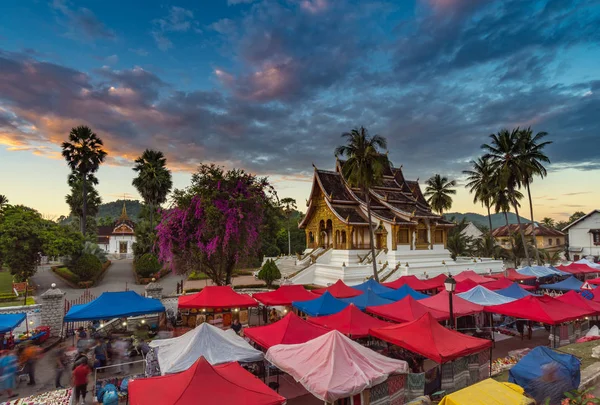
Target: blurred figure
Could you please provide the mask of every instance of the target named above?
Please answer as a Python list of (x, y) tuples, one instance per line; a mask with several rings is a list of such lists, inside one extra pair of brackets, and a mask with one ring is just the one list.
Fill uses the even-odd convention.
[(18, 366), (17, 358), (14, 352), (8, 350), (4, 350), (0, 352), (0, 369), (2, 374), (0, 376), (0, 392), (2, 393), (6, 392), (9, 398), (13, 398), (18, 396), (18, 394), (13, 392), (16, 385), (16, 374)]
[(94, 368), (103, 367), (107, 366), (107, 360), (108, 356), (107, 347), (102, 338), (96, 339), (96, 344), (94, 348), (94, 357), (95, 359)]
[(75, 398), (75, 405), (79, 400), (80, 396), (81, 398), (80, 404), (85, 404), (85, 398), (87, 391), (88, 377), (91, 372), (88, 363), (81, 363), (73, 370), (72, 375), (72, 383), (74, 388)]
[(278, 314), (275, 308), (272, 308), (269, 315), (269, 322), (272, 323), (276, 322), (279, 319)]
[[(126, 340), (122, 339), (117, 339), (113, 345), (114, 351), (114, 359), (113, 364), (121, 364), (127, 361), (127, 359), (129, 348), (129, 344)], [(122, 365), (118, 368), (117, 373), (128, 373), (128, 365)]]
[(242, 331), (242, 326), (238, 318), (234, 319), (232, 324), (231, 327), (235, 332), (236, 334), (240, 335), (241, 329)]
[(24, 364), (25, 370), (29, 377), (29, 381), (28, 385), (36, 385), (35, 376), (35, 367), (40, 353), (39, 348), (30, 342), (29, 341), (27, 345), (23, 350), (21, 359), (20, 360), (21, 364)]
[(65, 347), (65, 343), (60, 343), (55, 354), (55, 388), (57, 389), (64, 388), (61, 383), (61, 379), (65, 369), (68, 363)]

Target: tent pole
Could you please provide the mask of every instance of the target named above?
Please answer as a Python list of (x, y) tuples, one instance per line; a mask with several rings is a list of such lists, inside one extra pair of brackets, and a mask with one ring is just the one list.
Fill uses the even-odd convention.
[(490, 352), (489, 369), (489, 376), (491, 379), (492, 375), (492, 347), (490, 347)]

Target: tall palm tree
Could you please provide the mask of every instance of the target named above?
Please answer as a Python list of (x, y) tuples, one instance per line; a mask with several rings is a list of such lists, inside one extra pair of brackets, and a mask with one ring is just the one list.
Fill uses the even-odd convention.
[[(77, 173), (71, 173), (68, 178), (68, 184), (71, 189), (71, 193), (65, 196), (65, 202), (69, 205), (72, 215), (78, 218), (80, 222), (83, 221), (83, 206), (82, 193), (83, 181), (82, 176)], [(94, 186), (98, 184), (98, 179), (92, 174), (88, 174), (86, 177), (86, 210), (87, 215), (94, 217), (98, 214), (99, 206), (103, 201)]]
[(80, 224), (82, 234), (86, 234), (87, 212), (87, 185), (88, 175), (96, 172), (103, 161), (104, 161), (107, 154), (103, 149), (103, 142), (88, 126), (79, 126), (71, 129), (69, 136), (69, 140), (62, 143), (62, 155), (73, 172), (78, 173), (82, 179), (82, 198), (83, 202), (82, 213)]
[(532, 265), (529, 255), (529, 251), (521, 223), (517, 204), (514, 195), (523, 184), (523, 180), (525, 177), (525, 165), (520, 155), (521, 147), (519, 140), (519, 127), (511, 131), (504, 129), (495, 134), (490, 134), (491, 142), (487, 144), (480, 146), (487, 152), (485, 157), (490, 159), (495, 172), (496, 180), (502, 189), (506, 189), (511, 196), (510, 200), (513, 204), (517, 220), (519, 231), (524, 248), (524, 252), (528, 265)]
[[(493, 189), (493, 196), (492, 203), (494, 207), (495, 213), (503, 212), (504, 214), (506, 227), (510, 242), (511, 246), (511, 251), (514, 251), (514, 238), (512, 238), (511, 233), (510, 226), (508, 218), (508, 212), (510, 212), (510, 208), (515, 205), (520, 206), (519, 202), (523, 197), (522, 193), (517, 190), (512, 193), (506, 188), (499, 187), (497, 183)], [(515, 262), (515, 267), (518, 267), (516, 263)]]
[(290, 222), (290, 218), (293, 211), (297, 209), (296, 200), (289, 197), (280, 199), (280, 203), (287, 218), (287, 223), (288, 245), (288, 255), (291, 256), (291, 243)]
[(378, 282), (377, 265), (375, 255), (373, 226), (371, 216), (370, 188), (381, 183), (383, 179), (383, 173), (386, 167), (390, 164), (388, 160), (387, 155), (379, 151), (387, 148), (387, 142), (384, 137), (377, 135), (370, 136), (364, 127), (360, 127), (348, 133), (343, 133), (341, 137), (348, 141), (346, 145), (338, 146), (335, 151), (336, 158), (345, 156), (347, 159), (342, 168), (344, 177), (351, 187), (356, 187), (360, 189), (365, 197), (369, 227), (369, 234), (373, 268), (374, 278)]
[(449, 180), (447, 177), (436, 174), (430, 178), (426, 182), (427, 187), (423, 196), (428, 197), (427, 201), (435, 212), (436, 211), (441, 215), (443, 215), (443, 211), (451, 208), (453, 201), (451, 195), (457, 194), (454, 188), (456, 185), (456, 180)]
[(473, 203), (481, 202), (487, 209), (490, 233), (492, 229), (491, 213), (490, 209), (492, 204), (492, 179), (494, 172), (491, 164), (488, 158), (483, 157), (471, 162), (472, 169), (463, 171), (463, 174), (468, 175), (466, 187), (470, 189), (470, 193), (474, 194)]
[(552, 228), (556, 227), (555, 226), (555, 220), (549, 217), (544, 217), (541, 222), (544, 226)]
[(533, 208), (530, 185), (534, 177), (538, 176), (543, 179), (547, 174), (546, 168), (544, 167), (544, 163), (550, 163), (550, 159), (546, 155), (543, 150), (546, 146), (551, 144), (551, 141), (542, 141), (548, 135), (547, 132), (539, 132), (534, 135), (530, 127), (519, 131), (520, 160), (522, 161), (523, 169), (522, 173), (523, 177), (522, 181), (527, 191), (529, 202), (530, 213), (532, 226), (533, 243), (538, 264), (541, 264), (540, 255), (538, 251), (536, 236), (536, 228), (534, 218)]
[(146, 149), (141, 156), (136, 159), (133, 170), (138, 173), (137, 177), (133, 179), (132, 184), (138, 191), (146, 204), (150, 207), (150, 222), (152, 229), (154, 226), (154, 214), (159, 206), (165, 202), (167, 196), (171, 190), (173, 185), (171, 173), (166, 166), (166, 159), (164, 155), (161, 151)]
[(4, 195), (0, 195), (0, 209), (5, 205), (7, 205), (9, 201), (7, 197)]

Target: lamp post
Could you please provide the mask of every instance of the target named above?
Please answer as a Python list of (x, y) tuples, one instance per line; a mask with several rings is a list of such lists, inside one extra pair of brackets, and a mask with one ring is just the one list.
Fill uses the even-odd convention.
[(453, 294), (456, 288), (456, 281), (452, 276), (450, 273), (447, 278), (444, 282), (444, 285), (449, 297), (449, 309), (450, 317), (451, 329), (455, 329), (455, 323), (453, 309)]

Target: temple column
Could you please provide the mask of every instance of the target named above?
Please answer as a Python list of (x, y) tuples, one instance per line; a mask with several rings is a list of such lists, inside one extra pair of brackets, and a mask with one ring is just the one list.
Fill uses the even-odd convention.
[(353, 231), (353, 228), (349, 226), (348, 225), (346, 232), (346, 249), (348, 249), (348, 250), (352, 249), (352, 240), (353, 234), (352, 236)]
[(310, 236), (309, 238), (310, 231), (306, 229), (305, 228), (305, 232), (306, 246), (307, 248), (311, 248), (310, 243)]
[(416, 250), (416, 228), (414, 228), (410, 234), (411, 234), (411, 242), (410, 240), (411, 246), (411, 250)]
[(397, 248), (397, 242), (398, 230), (398, 226), (396, 225), (392, 225), (391, 228), (392, 232), (391, 243), (391, 250), (396, 250)]
[(429, 220), (427, 223), (427, 231), (429, 246), (429, 250), (433, 249), (432, 248), (432, 241), (431, 228)]

